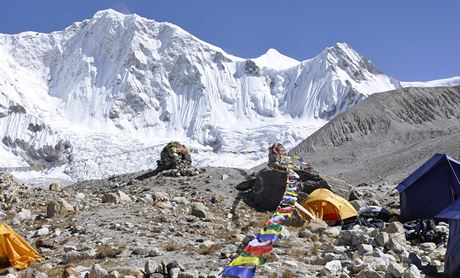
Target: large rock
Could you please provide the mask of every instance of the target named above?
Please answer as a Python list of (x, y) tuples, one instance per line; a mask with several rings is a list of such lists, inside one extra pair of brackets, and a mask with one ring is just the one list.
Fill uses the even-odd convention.
[(373, 249), (372, 245), (368, 244), (360, 244), (357, 246), (357, 250), (360, 255), (362, 255), (372, 253)]
[(324, 231), (328, 228), (328, 224), (324, 221), (321, 219), (313, 219), (307, 223), (306, 228), (307, 229), (314, 233), (320, 233)]
[(375, 238), (376, 243), (380, 246), (384, 246), (388, 243), (389, 239), (389, 237), (388, 233), (384, 232), (379, 232)]
[(402, 265), (395, 263), (391, 263), (388, 267), (388, 272), (394, 277), (398, 278), (403, 276), (405, 269)]
[(98, 264), (94, 264), (92, 268), (91, 269), (89, 277), (94, 278), (108, 278), (109, 276), (109, 274), (107, 270), (102, 267)]
[(111, 193), (105, 193), (102, 197), (102, 202), (105, 203), (110, 203), (117, 204), (122, 202), (121, 198), (115, 193), (109, 192)]
[[(255, 184), (251, 192), (252, 199), (257, 207), (264, 210), (275, 210), (280, 202), (286, 188), (287, 170), (267, 167), (257, 173)], [(295, 169), (295, 172), (300, 176), (298, 180), (302, 183), (298, 187), (299, 191), (309, 194), (316, 189), (321, 188), (331, 189), (327, 182), (311, 169)]]
[(381, 278), (385, 277), (385, 274), (386, 273), (373, 270), (364, 270), (360, 272), (359, 272), (357, 276), (355, 277), (360, 278)]
[[(287, 173), (287, 169), (283, 161), (286, 151), (281, 143), (274, 143), (268, 150), (268, 166), (257, 173), (254, 187), (251, 193), (251, 196), (255, 206), (264, 210), (275, 210), (280, 202), (286, 187)], [(330, 189), (329, 185), (312, 167), (306, 168), (294, 167), (294, 171), (299, 175), (298, 181), (301, 183), (298, 186), (299, 192), (307, 193), (308, 194), (319, 188), (325, 188)]]
[(251, 192), (251, 196), (254, 201), (256, 206), (262, 209), (267, 210), (275, 210), (279, 204), (282, 197), (284, 193), (286, 186), (287, 173), (285, 171), (271, 168), (265, 168), (258, 173), (256, 177), (256, 182)]
[(212, 214), (209, 210), (203, 203), (199, 202), (193, 202), (192, 205), (191, 210), (191, 214), (197, 217), (207, 219), (211, 219), (213, 218)]
[(403, 278), (420, 278), (421, 276), (419, 269), (414, 265), (411, 265), (410, 267), (406, 269), (403, 275)]
[(391, 223), (385, 228), (385, 232), (386, 232), (390, 234), (394, 233), (401, 234), (405, 232), (405, 231), (404, 227), (402, 223), (397, 221), (395, 221)]
[(72, 205), (71, 205), (64, 199), (60, 198), (60, 199), (48, 202), (47, 207), (47, 217), (51, 218), (59, 215), (60, 216), (65, 216), (74, 212), (75, 211)]
[(390, 237), (388, 243), (386, 244), (386, 248), (393, 251), (398, 254), (400, 254), (407, 250), (406, 249), (400, 241), (394, 237)]
[(326, 276), (329, 275), (336, 276), (340, 275), (340, 274), (342, 270), (342, 266), (341, 261), (337, 260), (333, 260), (331, 261), (326, 263), (322, 270), (321, 269), (321, 274)]

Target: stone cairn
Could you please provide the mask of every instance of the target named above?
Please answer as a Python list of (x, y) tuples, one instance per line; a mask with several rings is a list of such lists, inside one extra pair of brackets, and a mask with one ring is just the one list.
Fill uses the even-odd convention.
[(157, 167), (156, 172), (161, 172), (162, 175), (167, 176), (177, 177), (182, 176), (192, 176), (197, 175), (205, 171), (201, 169), (192, 166), (192, 161), (190, 153), (185, 146), (176, 141), (168, 143), (161, 152), (160, 156), (160, 160), (157, 161)]

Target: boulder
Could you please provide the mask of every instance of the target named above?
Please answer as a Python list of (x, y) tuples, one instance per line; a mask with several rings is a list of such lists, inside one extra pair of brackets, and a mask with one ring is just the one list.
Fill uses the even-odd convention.
[(110, 203), (117, 204), (122, 202), (121, 198), (115, 193), (105, 193), (102, 198), (102, 202), (105, 203)]
[(419, 245), (419, 248), (424, 251), (429, 253), (435, 250), (436, 248), (436, 244), (432, 242), (424, 242)]
[(385, 276), (385, 272), (381, 272), (373, 270), (367, 269), (358, 273), (357, 278), (384, 278)]
[(365, 193), (363, 191), (356, 188), (352, 188), (350, 191), (348, 199), (350, 201), (361, 199), (364, 197)]
[(403, 278), (420, 278), (421, 276), (419, 269), (414, 265), (411, 265), (410, 267), (406, 269), (403, 275)]
[(386, 245), (386, 248), (393, 251), (398, 254), (400, 254), (407, 250), (405, 248), (396, 238), (392, 237), (391, 237)]
[(179, 273), (178, 278), (198, 278), (199, 275), (197, 270), (186, 270), (188, 271), (181, 272)]
[[(286, 151), (281, 143), (274, 143), (268, 150), (268, 166), (259, 171), (256, 175), (255, 184), (251, 192), (251, 198), (255, 206), (261, 209), (272, 211), (276, 209), (282, 197), (285, 190), (287, 177), (287, 169), (283, 160)], [(318, 173), (313, 168), (302, 168), (295, 166), (294, 170), (299, 176), (298, 192), (303, 193), (310, 193), (316, 189), (321, 188), (331, 189), (326, 180), (320, 177)]]
[(403, 276), (405, 269), (403, 266), (397, 263), (390, 263), (387, 270), (392, 276), (398, 278)]
[(47, 216), (48, 218), (52, 218), (59, 215), (60, 216), (65, 216), (74, 212), (75, 211), (72, 205), (71, 205), (64, 199), (60, 198), (60, 199), (48, 202), (47, 207)]
[(160, 191), (156, 191), (154, 192), (153, 192), (151, 196), (154, 202), (155, 201), (169, 201), (169, 197), (168, 193)]
[(144, 266), (144, 272), (148, 275), (153, 274), (153, 273), (162, 271), (162, 267), (161, 264), (155, 263), (155, 262), (151, 260), (147, 260)]
[(391, 223), (385, 228), (385, 232), (390, 233), (388, 234), (396, 233), (400, 234), (405, 232), (404, 227), (402, 223), (397, 221), (395, 221)]
[(31, 219), (32, 217), (31, 211), (27, 209), (22, 208), (20, 212), (15, 215), (14, 218), (15, 222), (21, 223), (22, 222), (25, 220)]
[(307, 229), (314, 233), (320, 233), (324, 231), (328, 228), (328, 224), (324, 221), (321, 219), (312, 219), (311, 221), (307, 223), (306, 228)]
[(286, 186), (287, 173), (282, 170), (269, 168), (265, 168), (260, 171), (256, 176), (255, 186), (253, 188), (251, 192), (251, 196), (256, 206), (262, 209), (272, 211), (276, 209), (280, 202), (285, 190)]
[(51, 183), (49, 186), (49, 190), (51, 191), (58, 192), (62, 191), (62, 186), (60, 184), (56, 183)]
[(117, 192), (119, 197), (121, 201), (121, 202), (126, 203), (131, 203), (132, 201), (131, 197), (130, 197), (125, 193), (122, 191), (118, 190)]
[(223, 195), (219, 194), (213, 194), (213, 196), (212, 196), (210, 201), (215, 204), (220, 203), (225, 199)]
[(384, 232), (379, 232), (375, 238), (376, 243), (380, 246), (384, 246), (388, 243), (389, 239), (389, 237), (388, 233)]
[(335, 238), (339, 237), (341, 230), (339, 227), (329, 227), (321, 233), (331, 238)]
[(75, 269), (74, 268), (69, 266), (65, 268), (62, 274), (62, 278), (77, 278), (77, 274), (78, 275)]
[[(250, 193), (251, 198), (254, 202), (254, 205), (261, 209), (272, 211), (276, 209), (284, 193), (286, 186), (287, 173), (286, 170), (282, 169), (266, 167), (256, 174), (255, 184)], [(295, 171), (299, 176), (298, 180), (300, 183), (298, 187), (299, 192), (308, 194), (315, 190), (315, 189), (322, 188), (330, 189), (329, 184), (311, 169), (300, 169), (296, 168)]]
[(362, 255), (372, 253), (373, 249), (372, 245), (368, 244), (360, 244), (357, 246), (357, 250), (360, 255)]
[(102, 267), (98, 264), (94, 264), (92, 268), (91, 269), (89, 277), (94, 278), (108, 278), (109, 276), (109, 274), (107, 270)]
[(199, 202), (194, 202), (190, 205), (192, 205), (191, 210), (191, 214), (197, 217), (207, 219), (213, 219), (212, 214), (209, 210), (203, 203)]
[(342, 266), (341, 261), (337, 260), (333, 260), (328, 262), (327, 262), (321, 271), (321, 274), (325, 276), (330, 275), (336, 276), (340, 275), (340, 274), (342, 270)]

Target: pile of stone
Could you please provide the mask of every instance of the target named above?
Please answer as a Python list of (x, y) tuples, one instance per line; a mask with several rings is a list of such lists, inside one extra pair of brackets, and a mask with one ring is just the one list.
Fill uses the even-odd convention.
[(178, 142), (174, 141), (169, 143), (165, 146), (161, 152), (160, 156), (160, 160), (157, 161), (157, 168), (155, 171), (160, 173), (165, 176), (177, 177), (180, 176), (194, 176), (204, 172), (204, 169), (200, 169), (192, 166), (192, 161), (190, 153), (185, 146)]

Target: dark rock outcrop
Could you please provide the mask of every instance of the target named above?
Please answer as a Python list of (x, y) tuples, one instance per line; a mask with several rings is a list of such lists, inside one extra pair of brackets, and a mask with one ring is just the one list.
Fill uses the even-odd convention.
[[(264, 168), (257, 173), (255, 181), (255, 185), (252, 189), (250, 196), (251, 202), (260, 209), (267, 210), (275, 210), (280, 202), (286, 188), (287, 174), (287, 169), (283, 164), (283, 157), (286, 152), (284, 148), (281, 144), (277, 143), (271, 146), (268, 150), (268, 167)], [(312, 168), (302, 168), (295, 166), (294, 170), (299, 176), (298, 192), (302, 195), (309, 194), (316, 189), (323, 188), (331, 189), (328, 183)]]
[[(265, 210), (275, 210), (280, 202), (286, 187), (287, 173), (285, 170), (268, 167), (261, 170), (256, 176), (255, 185), (251, 192), (251, 197), (255, 205), (259, 208)], [(309, 194), (316, 189), (321, 188), (331, 189), (328, 183), (317, 173), (311, 169), (297, 169), (295, 170), (299, 177), (300, 184), (298, 187), (300, 195), (304, 195)]]

